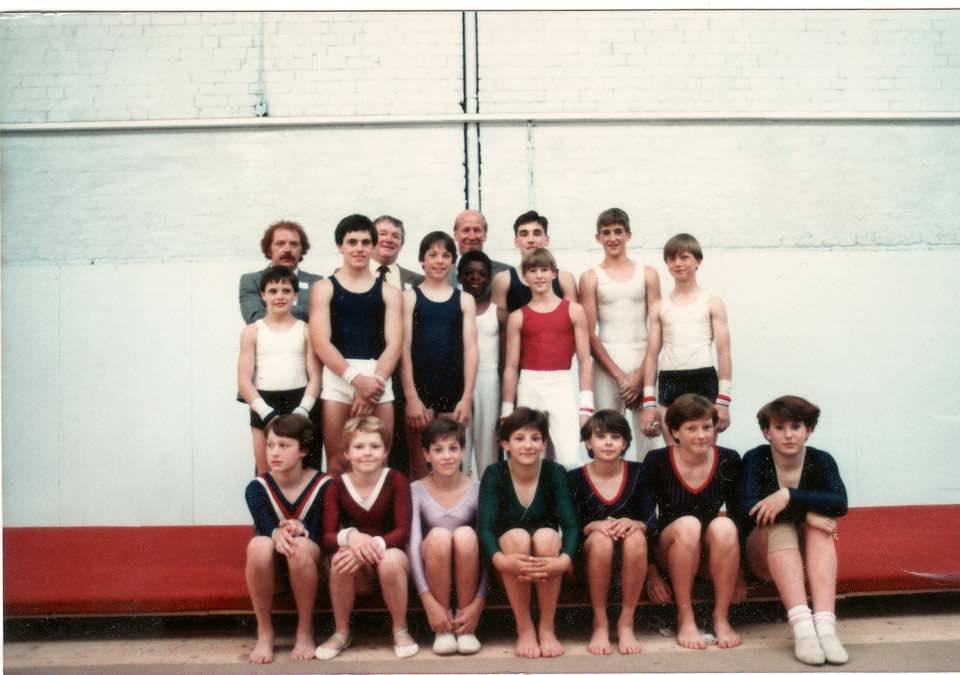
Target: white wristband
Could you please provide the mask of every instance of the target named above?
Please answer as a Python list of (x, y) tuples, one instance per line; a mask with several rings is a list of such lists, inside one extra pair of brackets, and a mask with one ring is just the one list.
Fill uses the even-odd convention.
[(730, 380), (722, 379), (719, 382), (719, 393), (728, 395), (728, 397), (732, 395), (732, 383)]
[(304, 394), (298, 407), (302, 408), (305, 411), (309, 414), (316, 402), (316, 398), (313, 396), (308, 394)]
[(352, 533), (357, 531), (357, 527), (349, 527), (340, 530), (337, 534), (337, 544), (342, 547), (349, 546), (349, 538)]
[(359, 370), (354, 366), (350, 365), (344, 372), (341, 378), (349, 384), (352, 384), (353, 380), (360, 375)]
[(655, 386), (648, 385), (643, 387), (642, 393), (643, 397), (656, 397), (656, 390)]
[(381, 553), (385, 552), (387, 548), (385, 541), (382, 536), (376, 536), (372, 538), (374, 542), (376, 542), (379, 548)]
[(581, 412), (589, 411), (591, 414), (594, 410), (594, 393), (590, 390), (581, 390), (579, 393), (579, 406)]
[(515, 407), (513, 403), (506, 401), (501, 402), (501, 408), (500, 417), (506, 417), (512, 414)]
[(250, 407), (263, 421), (274, 409), (266, 403), (262, 397), (258, 397), (250, 405)]

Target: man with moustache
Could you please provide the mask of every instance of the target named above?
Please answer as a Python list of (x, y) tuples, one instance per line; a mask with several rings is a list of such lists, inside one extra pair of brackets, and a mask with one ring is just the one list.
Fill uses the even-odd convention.
[(260, 278), (269, 267), (280, 265), (294, 271), (298, 279), (298, 295), (292, 311), (296, 318), (307, 321), (309, 316), (310, 289), (315, 282), (320, 280), (322, 276), (307, 272), (299, 268), (299, 264), (310, 248), (308, 237), (299, 223), (287, 220), (281, 220), (272, 224), (265, 230), (261, 240), (261, 250), (270, 263), (264, 270), (243, 274), (239, 283), (239, 301), (242, 318), (247, 325), (265, 316), (266, 308), (259, 289)]

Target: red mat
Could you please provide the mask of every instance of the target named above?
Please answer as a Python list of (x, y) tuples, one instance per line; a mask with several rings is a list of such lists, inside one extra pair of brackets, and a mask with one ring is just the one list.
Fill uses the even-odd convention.
[[(247, 612), (252, 610), (246, 591), (243, 566), (246, 544), (253, 530), (249, 525), (230, 526), (4, 528), (4, 609), (6, 616), (27, 616), (212, 612)], [(960, 505), (856, 508), (840, 522), (838, 591), (843, 594), (960, 589), (960, 546), (956, 542)], [(326, 607), (325, 593), (321, 591), (318, 606)]]

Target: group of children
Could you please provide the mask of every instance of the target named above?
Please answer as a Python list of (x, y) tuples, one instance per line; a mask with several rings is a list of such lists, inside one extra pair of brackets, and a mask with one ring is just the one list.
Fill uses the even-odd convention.
[[(411, 572), (440, 654), (473, 653), (481, 648), (475, 636), (490, 576), (503, 585), (516, 620), (518, 657), (556, 656), (564, 653), (553, 623), (563, 577), (585, 574), (595, 617), (589, 651), (611, 653), (606, 601), (613, 576), (620, 578), (621, 607), (615, 634), (621, 654), (640, 651), (632, 622), (640, 595), (677, 606), (677, 642), (685, 648), (706, 648), (690, 603), (695, 576), (710, 576), (714, 586), (713, 630), (720, 648), (741, 643), (728, 620), (728, 607), (745, 596), (741, 549), (752, 574), (775, 581), (795, 633), (795, 656), (805, 663), (843, 663), (848, 658), (835, 633), (836, 518), (846, 512), (846, 494), (831, 456), (805, 444), (819, 417), (816, 406), (798, 397), (784, 396), (763, 407), (757, 417), (769, 444), (740, 455), (715, 443), (728, 424), (731, 389), (730, 341), (723, 301), (698, 287), (695, 274), (704, 256), (696, 239), (685, 233), (669, 239), (663, 253), (676, 288), (662, 299), (657, 273), (628, 258), (629, 217), (617, 208), (598, 217), (596, 239), (604, 248), (604, 261), (581, 276), (579, 300), (572, 275), (559, 270), (548, 249), (547, 219), (530, 210), (513, 224), (521, 265), (492, 276), (490, 259), (480, 251), (466, 252), (457, 268), (462, 292), (447, 281), (458, 254), (452, 237), (438, 230), (423, 238), (418, 255), (426, 278), (402, 294), (371, 271), (369, 260), (378, 233), (366, 216), (347, 216), (334, 231), (343, 266), (313, 287), (308, 326), (291, 314), (297, 276), (281, 267), (270, 268), (260, 281), (267, 316), (243, 330), (238, 371), (240, 394), (250, 407), (257, 477), (246, 490), (257, 533), (248, 547), (247, 579), (258, 621), (258, 640), (249, 660), (262, 663), (273, 659), (271, 604), (277, 570), (286, 570), (299, 616), (293, 659), (332, 659), (350, 644), (350, 616), (356, 595), (379, 586), (392, 619), (394, 653), (407, 658), (419, 650), (406, 625), (408, 578)], [(405, 405), (404, 417), (412, 480), (387, 465), (395, 421), (391, 377), (399, 362)], [(336, 631), (317, 647), (311, 616), (321, 571), (327, 570)], [(306, 466), (305, 458), (316, 442), (308, 414), (320, 396), (327, 475)], [(624, 411), (633, 414), (638, 462), (623, 459), (633, 439)], [(809, 579), (815, 613), (807, 605), (804, 569)], [(539, 612), (536, 625), (529, 606), (535, 593)], [(580, 440), (591, 460), (581, 466)], [(666, 448), (649, 449), (662, 433)]]

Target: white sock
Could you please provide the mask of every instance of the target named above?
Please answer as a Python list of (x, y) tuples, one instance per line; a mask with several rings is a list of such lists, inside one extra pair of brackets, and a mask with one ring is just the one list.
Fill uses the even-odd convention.
[(793, 630), (795, 641), (794, 650), (796, 659), (809, 665), (819, 665), (824, 663), (825, 659), (824, 651), (820, 644), (809, 607), (805, 605), (798, 605), (788, 610), (787, 614), (788, 620)]
[(842, 664), (847, 662), (849, 658), (848, 654), (836, 634), (836, 617), (833, 612), (819, 611), (813, 615), (813, 621), (820, 644), (827, 661), (834, 664)]
[(788, 621), (792, 628), (795, 638), (808, 637), (816, 634), (813, 618), (809, 607), (805, 605), (798, 605), (788, 610), (787, 615)]
[(836, 634), (836, 616), (833, 612), (823, 611), (817, 611), (812, 617), (818, 636), (822, 636), (828, 634)]

